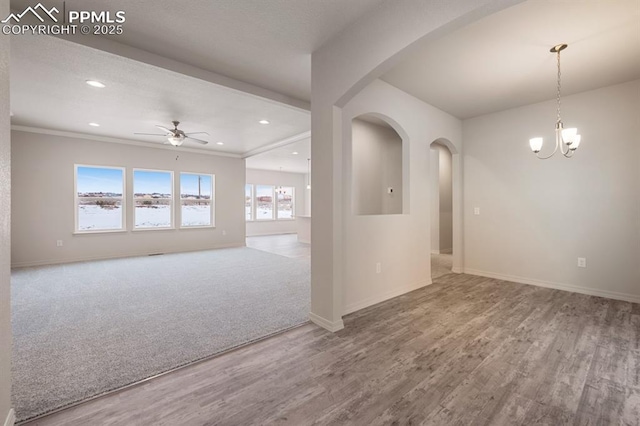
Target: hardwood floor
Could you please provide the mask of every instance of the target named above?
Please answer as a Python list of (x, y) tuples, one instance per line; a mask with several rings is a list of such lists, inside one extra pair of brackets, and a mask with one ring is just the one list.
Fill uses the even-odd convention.
[(219, 357), (149, 381), (141, 385), (43, 418), (31, 425), (344, 425), (636, 425), (640, 424), (640, 305), (467, 275), (448, 274), (435, 280), (432, 285), (345, 317), (345, 330), (332, 334), (310, 324)]
[(247, 247), (269, 252), (287, 257), (311, 260), (310, 259), (311, 253), (310, 244), (297, 242), (297, 234), (282, 234), (280, 235), (257, 236), (245, 238)]

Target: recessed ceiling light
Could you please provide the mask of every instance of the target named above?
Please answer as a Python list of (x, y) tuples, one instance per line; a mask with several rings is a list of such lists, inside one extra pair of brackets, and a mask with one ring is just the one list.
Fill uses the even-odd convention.
[(259, 123), (260, 124), (266, 125), (271, 123), (267, 120), (265, 119), (262, 120), (260, 120)]
[(296, 155), (300, 154), (296, 151), (292, 152), (292, 155)]
[(87, 84), (93, 87), (100, 88), (104, 88), (106, 87), (102, 82), (94, 80), (86, 80), (86, 84)]
[(224, 142), (217, 142), (217, 145), (224, 145)]
[(93, 122), (92, 122), (88, 124), (91, 126), (94, 127), (100, 127), (100, 124)]

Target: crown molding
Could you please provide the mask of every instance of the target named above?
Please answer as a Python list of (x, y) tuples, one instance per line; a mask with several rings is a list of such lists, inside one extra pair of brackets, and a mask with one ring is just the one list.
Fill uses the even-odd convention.
[(77, 139), (86, 139), (94, 141), (113, 143), (128, 145), (138, 146), (147, 148), (168, 150), (193, 153), (234, 158), (245, 158), (239, 154), (217, 151), (185, 147), (182, 146), (178, 147), (168, 145), (125, 139), (101, 136), (79, 133), (26, 126), (12, 125), (10, 130), (16, 131), (65, 137)]

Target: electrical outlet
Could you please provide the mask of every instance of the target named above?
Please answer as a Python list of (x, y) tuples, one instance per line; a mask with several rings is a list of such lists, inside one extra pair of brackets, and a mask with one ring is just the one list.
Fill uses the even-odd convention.
[(586, 258), (578, 258), (578, 261), (577, 266), (582, 268), (586, 268)]
[(480, 215), (480, 208), (478, 207), (474, 207), (474, 215)]
[(376, 274), (380, 274), (381, 272), (381, 262), (377, 262), (376, 265)]
[(63, 240), (57, 240), (56, 242), (56, 246), (58, 247), (62, 247), (63, 245)]
[(225, 236), (226, 236), (226, 230), (222, 230), (222, 235)]

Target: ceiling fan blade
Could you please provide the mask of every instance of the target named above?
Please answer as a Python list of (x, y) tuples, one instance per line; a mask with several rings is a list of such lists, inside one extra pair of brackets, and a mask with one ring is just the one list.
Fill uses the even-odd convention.
[(189, 136), (184, 136), (188, 139), (194, 141), (203, 145), (209, 144), (208, 143), (208, 141), (201, 140), (196, 138), (193, 138)]
[(210, 136), (210, 134), (206, 132), (188, 132), (190, 133), (185, 133), (185, 135), (189, 135), (204, 134)]
[(173, 134), (174, 132), (174, 131), (167, 128), (163, 126), (157, 125), (155, 126), (161, 130), (165, 131), (165, 132)]
[(163, 134), (159, 134), (143, 133), (133, 133), (136, 135), (140, 135), (157, 136), (163, 136), (163, 137), (167, 135)]

